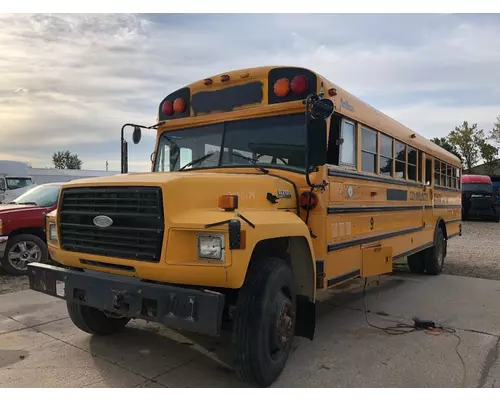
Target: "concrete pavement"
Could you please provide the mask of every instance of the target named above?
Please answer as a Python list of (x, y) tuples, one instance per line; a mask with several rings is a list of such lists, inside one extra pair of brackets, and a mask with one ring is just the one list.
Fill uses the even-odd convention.
[[(429, 319), (456, 330), (456, 335), (444, 333), (436, 337), (420, 331), (394, 336), (369, 326), (366, 321), (359, 281), (323, 294), (318, 305), (316, 340), (296, 339), (293, 353), (282, 376), (273, 386), (282, 387), (500, 387), (500, 364), (499, 360), (500, 316), (498, 309), (500, 294), (500, 282), (444, 275), (435, 277), (398, 273), (383, 278), (378, 288), (372, 281), (365, 297), (368, 321), (378, 326), (394, 325), (399, 322), (409, 322), (414, 317)], [(123, 332), (110, 337), (93, 337), (76, 329), (68, 318), (64, 302), (32, 291), (23, 291), (0, 296), (0, 387), (244, 387), (231, 368), (228, 338), (210, 338), (186, 332), (176, 332), (160, 325), (133, 320)], [(465, 367), (455, 350), (457, 346)]]

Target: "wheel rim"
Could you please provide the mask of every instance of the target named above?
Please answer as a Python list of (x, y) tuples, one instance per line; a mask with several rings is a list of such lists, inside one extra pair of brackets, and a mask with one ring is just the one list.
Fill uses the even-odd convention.
[(23, 241), (15, 244), (10, 250), (8, 254), (8, 258), (10, 265), (14, 268), (18, 270), (23, 271), (27, 270), (27, 264), (34, 262), (39, 262), (41, 259), (41, 251), (40, 247), (36, 244), (32, 242), (27, 241)]
[(282, 354), (286, 352), (293, 337), (293, 324), (294, 317), (292, 300), (282, 292), (280, 292), (277, 297), (276, 302), (276, 312), (275, 317), (271, 322), (271, 331), (270, 329), (271, 339), (270, 354), (273, 359), (279, 358)]

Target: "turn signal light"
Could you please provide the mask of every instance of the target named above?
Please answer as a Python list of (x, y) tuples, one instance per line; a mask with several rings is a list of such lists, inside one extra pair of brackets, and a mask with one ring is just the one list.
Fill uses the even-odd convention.
[(284, 97), (288, 95), (290, 90), (290, 81), (286, 78), (282, 78), (278, 80), (277, 80), (274, 85), (274, 94), (279, 97)]
[(218, 208), (220, 208), (224, 210), (225, 211), (233, 211), (238, 208), (238, 196), (236, 195), (221, 195), (218, 199)]
[(179, 114), (184, 112), (185, 108), (185, 102), (182, 98), (178, 98), (174, 101), (173, 106), (173, 110), (174, 112)]
[(303, 192), (299, 197), (298, 201), (300, 206), (304, 209), (307, 210), (311, 210), (315, 208), (318, 204), (318, 198), (316, 194), (312, 192)]

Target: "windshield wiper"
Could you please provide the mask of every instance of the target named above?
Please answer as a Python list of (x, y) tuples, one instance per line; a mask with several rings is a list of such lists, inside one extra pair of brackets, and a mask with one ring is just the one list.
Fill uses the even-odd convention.
[(33, 205), (37, 206), (39, 205), (35, 202), (23, 202), (19, 203), (15, 203), (15, 204), (22, 205)]
[(200, 163), (214, 154), (216, 153), (215, 152), (206, 154), (205, 155), (193, 160), (185, 165), (178, 170), (181, 171), (190, 166), (193, 166), (194, 164), (198, 164)]
[[(233, 156), (236, 156), (249, 161), (253, 163), (253, 164), (257, 164), (258, 162), (258, 160), (250, 157), (248, 157), (238, 153), (233, 153)], [(257, 166), (255, 166), (256, 169), (264, 173), (268, 173), (270, 171), (265, 168)]]

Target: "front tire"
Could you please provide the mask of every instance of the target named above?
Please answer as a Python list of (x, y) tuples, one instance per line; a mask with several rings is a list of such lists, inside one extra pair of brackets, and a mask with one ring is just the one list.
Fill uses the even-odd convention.
[(118, 332), (123, 329), (130, 320), (130, 318), (116, 318), (107, 316), (105, 313), (95, 308), (67, 301), (67, 308), (70, 318), (76, 327), (85, 332), (90, 334), (101, 335), (109, 335)]
[(287, 262), (279, 258), (269, 257), (251, 263), (244, 283), (240, 291), (237, 303), (232, 340), (234, 363), (237, 373), (242, 380), (266, 387), (272, 384), (279, 376), (283, 370), (291, 350), (294, 337), (296, 318), (296, 303), (293, 277), (291, 269)]
[(9, 238), (1, 264), (3, 269), (8, 273), (12, 275), (19, 276), (27, 274), (27, 264), (34, 262), (46, 263), (48, 259), (48, 250), (45, 242), (36, 235), (28, 234), (20, 234)]

